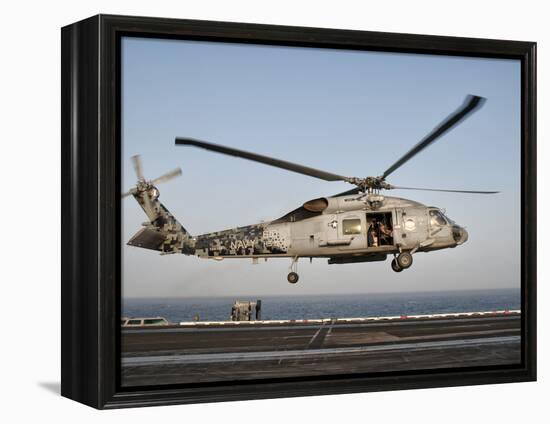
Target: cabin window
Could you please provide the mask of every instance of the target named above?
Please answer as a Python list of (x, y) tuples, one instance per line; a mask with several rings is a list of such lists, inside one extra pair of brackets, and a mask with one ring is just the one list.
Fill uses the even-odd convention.
[(447, 223), (443, 215), (440, 211), (436, 210), (431, 210), (429, 211), (430, 219), (430, 225), (433, 226), (443, 226), (447, 224)]
[(360, 234), (361, 232), (361, 221), (358, 217), (357, 219), (345, 219), (342, 221), (343, 233), (345, 235), (351, 235)]
[(128, 320), (127, 325), (141, 325), (141, 320), (137, 319), (132, 319), (134, 320)]

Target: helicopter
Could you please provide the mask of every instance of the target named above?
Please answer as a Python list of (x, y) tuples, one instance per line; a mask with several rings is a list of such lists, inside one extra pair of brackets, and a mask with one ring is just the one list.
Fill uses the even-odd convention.
[(253, 263), (270, 258), (289, 258), (291, 262), (287, 279), (292, 285), (298, 282), (297, 266), (299, 258), (328, 258), (328, 264), (340, 264), (385, 261), (389, 255), (393, 256), (391, 267), (394, 272), (401, 272), (411, 267), (415, 253), (451, 248), (464, 244), (468, 239), (468, 231), (447, 217), (443, 209), (425, 205), (410, 199), (386, 196), (380, 192), (396, 189), (403, 190), (420, 190), (472, 194), (495, 194), (499, 191), (456, 190), (394, 186), (386, 181), (387, 177), (470, 115), (481, 108), (486, 99), (480, 96), (468, 95), (460, 107), (448, 116), (426, 136), (380, 175), (361, 178), (344, 176), (262, 155), (190, 138), (176, 137), (175, 146), (190, 146), (257, 162), (331, 182), (342, 181), (356, 186), (350, 190), (335, 195), (308, 200), (296, 209), (275, 220), (194, 236), (190, 234), (159, 200), (159, 192), (156, 185), (181, 175), (181, 168), (149, 181), (144, 178), (140, 157), (133, 155), (132, 160), (138, 179), (137, 185), (122, 195), (135, 197), (149, 220), (126, 244), (167, 254), (180, 253), (218, 261), (231, 258), (252, 259)]

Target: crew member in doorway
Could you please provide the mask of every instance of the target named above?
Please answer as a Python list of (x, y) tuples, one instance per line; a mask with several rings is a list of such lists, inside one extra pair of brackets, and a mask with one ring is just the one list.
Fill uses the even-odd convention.
[(371, 247), (378, 247), (379, 243), (378, 227), (378, 223), (376, 218), (373, 218), (368, 229), (367, 235), (368, 237), (368, 246)]
[(379, 233), (380, 237), (380, 244), (383, 245), (391, 245), (392, 243), (392, 231), (384, 222), (380, 222), (378, 226)]

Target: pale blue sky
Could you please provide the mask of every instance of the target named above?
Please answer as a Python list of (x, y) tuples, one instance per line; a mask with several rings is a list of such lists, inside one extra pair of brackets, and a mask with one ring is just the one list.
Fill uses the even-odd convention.
[[(280, 158), (348, 176), (379, 175), (462, 103), (468, 93), (488, 98), (482, 109), (391, 175), (387, 181), (396, 185), (458, 189), (501, 190), (500, 194), (490, 196), (396, 190), (385, 194), (408, 198), (447, 209), (447, 215), (468, 229), (470, 240), (456, 249), (416, 255), (412, 268), (396, 275), (390, 268), (390, 262), (329, 266), (323, 258), (299, 263), (300, 282), (294, 287), (285, 282), (290, 260), (278, 259), (252, 266), (249, 260), (208, 261), (182, 255), (161, 256), (154, 252), (123, 245), (123, 287), (125, 296), (192, 296), (386, 292), (513, 287), (520, 286), (520, 62), (513, 60), (491, 59), (168, 40), (125, 38), (122, 45), (123, 119), (123, 189), (129, 189), (136, 181), (129, 157), (141, 154), (147, 179), (181, 166), (184, 175), (159, 187), (163, 203), (193, 235), (274, 219), (312, 198), (334, 194), (352, 187), (344, 183), (332, 183), (247, 161), (174, 144), (175, 136), (192, 137)], [(135, 233), (146, 218), (134, 199), (123, 199), (123, 243)]]

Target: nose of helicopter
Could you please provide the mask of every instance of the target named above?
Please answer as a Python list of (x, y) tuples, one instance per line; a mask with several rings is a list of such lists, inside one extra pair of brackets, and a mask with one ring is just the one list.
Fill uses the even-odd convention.
[(453, 227), (453, 237), (458, 246), (464, 243), (468, 240), (468, 233), (465, 228), (456, 225), (456, 226)]

